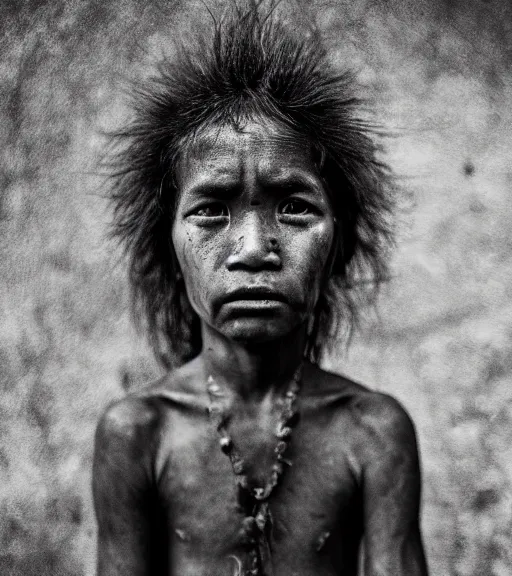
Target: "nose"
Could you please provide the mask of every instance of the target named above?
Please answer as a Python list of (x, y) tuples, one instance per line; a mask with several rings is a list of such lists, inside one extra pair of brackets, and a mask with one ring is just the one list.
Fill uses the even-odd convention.
[(277, 270), (281, 268), (282, 264), (279, 245), (276, 237), (273, 233), (272, 226), (256, 213), (250, 211), (239, 225), (234, 231), (234, 235), (233, 248), (226, 261), (226, 267), (229, 271), (238, 270), (248, 270), (252, 271), (265, 270)]

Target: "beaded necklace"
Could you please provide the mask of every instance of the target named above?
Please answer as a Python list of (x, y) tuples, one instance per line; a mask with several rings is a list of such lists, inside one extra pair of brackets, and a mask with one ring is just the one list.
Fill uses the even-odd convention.
[(223, 395), (221, 388), (210, 375), (207, 387), (210, 400), (208, 412), (215, 425), (220, 437), (219, 442), (222, 452), (229, 457), (238, 490), (238, 507), (245, 515), (242, 524), (241, 533), (243, 541), (248, 549), (248, 566), (245, 570), (245, 576), (273, 576), (269, 539), (272, 527), (272, 518), (269, 506), (269, 499), (280, 480), (286, 466), (291, 466), (291, 462), (284, 457), (291, 439), (292, 429), (298, 421), (299, 414), (297, 404), (297, 397), (300, 387), (303, 367), (302, 363), (296, 371), (283, 399), (282, 408), (275, 432), (277, 443), (274, 449), (276, 460), (272, 467), (270, 475), (264, 487), (251, 487), (246, 474), (246, 465), (241, 455), (236, 449), (227, 428), (230, 418), (219, 400)]

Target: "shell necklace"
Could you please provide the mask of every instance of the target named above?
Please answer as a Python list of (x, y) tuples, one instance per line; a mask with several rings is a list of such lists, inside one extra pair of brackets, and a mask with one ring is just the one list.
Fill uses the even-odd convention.
[(272, 518), (269, 506), (269, 499), (280, 480), (286, 466), (291, 466), (291, 462), (285, 457), (291, 438), (292, 428), (296, 425), (299, 415), (297, 404), (297, 398), (302, 377), (303, 363), (296, 371), (283, 399), (282, 406), (275, 432), (277, 441), (274, 451), (276, 457), (265, 487), (251, 487), (246, 472), (246, 465), (241, 455), (237, 450), (227, 428), (230, 418), (220, 401), (223, 396), (221, 388), (210, 375), (208, 379), (207, 389), (210, 400), (208, 412), (215, 425), (220, 437), (219, 442), (222, 452), (229, 457), (238, 490), (238, 507), (246, 515), (242, 521), (241, 536), (248, 549), (248, 566), (244, 571), (245, 576), (272, 576), (272, 562), (269, 542), (272, 528)]

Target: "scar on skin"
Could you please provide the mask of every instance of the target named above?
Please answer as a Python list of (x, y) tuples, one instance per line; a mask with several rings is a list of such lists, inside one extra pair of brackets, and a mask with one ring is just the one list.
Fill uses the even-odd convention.
[(185, 542), (191, 541), (187, 533), (182, 529), (175, 529), (175, 532), (179, 539)]
[(242, 574), (242, 563), (238, 557), (234, 555), (231, 555), (227, 557), (235, 562), (235, 564), (233, 576), (241, 576)]
[(327, 541), (330, 536), (330, 531), (324, 531), (319, 537), (317, 541), (316, 547), (316, 551), (319, 552), (323, 549)]
[(237, 240), (233, 252), (233, 254), (238, 254), (242, 249), (244, 241), (244, 235), (241, 235)]

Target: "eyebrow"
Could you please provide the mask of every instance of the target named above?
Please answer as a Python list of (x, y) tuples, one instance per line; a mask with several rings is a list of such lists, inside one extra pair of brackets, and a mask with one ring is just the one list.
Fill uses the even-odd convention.
[(290, 172), (277, 176), (273, 176), (262, 178), (262, 184), (265, 189), (287, 190), (299, 190), (305, 192), (313, 192), (320, 191), (321, 187), (321, 182), (317, 179), (300, 172)]
[[(305, 193), (313, 193), (321, 191), (321, 184), (317, 179), (298, 172), (294, 172), (273, 176), (267, 176), (260, 179), (260, 182), (262, 190), (277, 195), (281, 195), (288, 194), (292, 191), (299, 191)], [(221, 200), (228, 200), (234, 197), (243, 187), (243, 182), (237, 181), (218, 181), (206, 179), (187, 188), (186, 193), (196, 196), (208, 196), (217, 198)]]
[(241, 188), (240, 182), (219, 182), (206, 180), (197, 184), (193, 184), (184, 191), (187, 193), (196, 196), (212, 196), (224, 200), (228, 200), (237, 194)]

